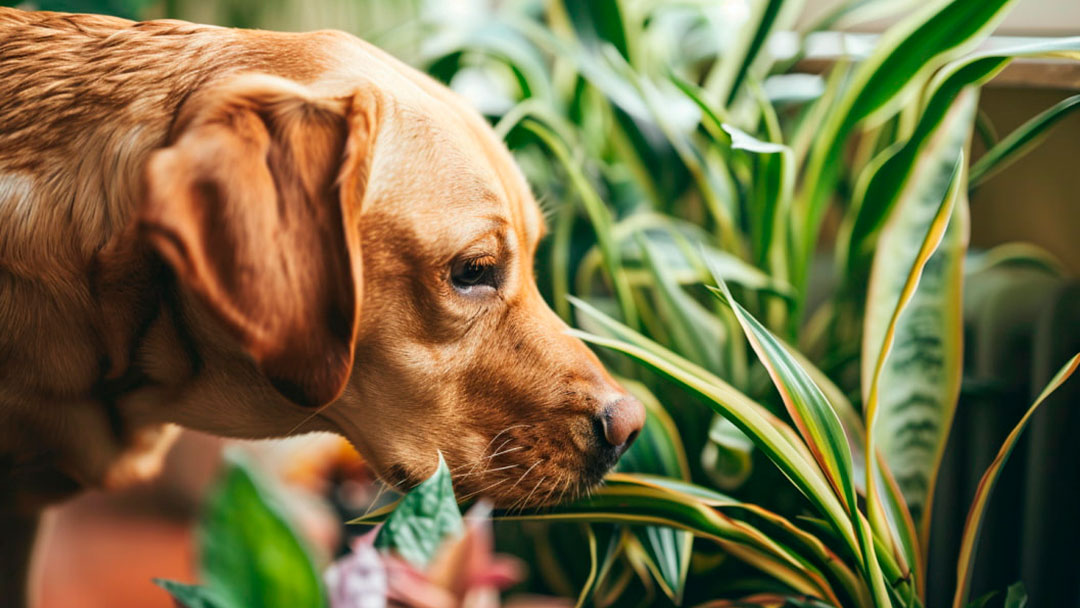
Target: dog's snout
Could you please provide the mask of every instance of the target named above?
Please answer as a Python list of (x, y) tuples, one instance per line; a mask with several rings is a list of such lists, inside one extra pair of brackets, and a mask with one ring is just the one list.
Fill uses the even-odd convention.
[(641, 432), (645, 422), (645, 411), (643, 406), (638, 400), (631, 397), (622, 397), (606, 407), (601, 417), (604, 438), (609, 445), (617, 449), (620, 454), (626, 450)]

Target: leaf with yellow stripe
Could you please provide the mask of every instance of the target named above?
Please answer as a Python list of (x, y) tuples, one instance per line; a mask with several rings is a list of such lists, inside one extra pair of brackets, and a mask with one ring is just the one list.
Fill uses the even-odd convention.
[(1031, 418), (1041, 404), (1075, 372), (1080, 363), (1080, 353), (1072, 357), (1055, 375), (1027, 411), (1005, 440), (995, 458), (982, 477), (978, 486), (966, 520), (962, 538), (960, 554), (957, 565), (957, 582), (952, 608), (963, 608), (968, 600), (975, 554), (987, 506), (992, 492), (1016, 444)]
[(726, 284), (717, 276), (719, 290), (714, 292), (721, 296), (732, 309), (756, 353), (768, 372), (781, 396), (789, 414), (837, 496), (842, 500), (857, 536), (860, 559), (865, 573), (869, 577), (878, 603), (888, 605), (886, 588), (873, 550), (869, 530), (860, 523), (856, 492), (852, 471), (851, 450), (839, 418), (821, 390), (782, 343), (735, 300)]
[[(865, 465), (867, 477), (867, 515), (877, 535), (892, 542), (890, 550), (909, 564), (918, 564), (914, 530), (906, 523), (910, 520), (903, 502), (895, 497), (893, 484), (883, 483), (877, 453), (877, 414), (881, 400), (882, 378), (886, 372), (903, 314), (914, 297), (925, 267), (944, 237), (962, 188), (964, 157), (961, 150), (946, 178), (928, 187), (935, 188), (938, 194), (919, 197), (919, 201), (929, 203), (936, 200), (936, 205), (925, 204), (911, 207), (895, 219), (905, 227), (896, 231), (904, 237), (888, 259), (879, 257), (880, 263), (876, 263), (870, 292), (873, 301), (868, 304), (863, 356), (873, 362), (865, 385), (866, 441)], [(887, 315), (887, 323), (878, 322), (881, 314)], [(906, 272), (897, 272), (897, 266), (909, 268)], [(889, 271), (877, 271), (887, 263)], [(884, 503), (880, 492), (886, 492)], [(875, 287), (873, 280), (882, 284)]]

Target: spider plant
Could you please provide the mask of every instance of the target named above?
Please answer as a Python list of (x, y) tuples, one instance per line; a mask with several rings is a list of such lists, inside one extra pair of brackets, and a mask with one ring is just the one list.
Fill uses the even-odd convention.
[[(988, 148), (975, 164), (970, 162), (980, 88), (1017, 57), (1080, 58), (1080, 38), (1057, 39), (1009, 49), (979, 50), (1015, 0), (852, 1), (810, 26), (800, 26), (798, 0), (732, 2), (621, 0), (512, 2), (468, 24), (429, 19), (416, 23), (428, 71), (477, 101), (506, 139), (549, 210), (552, 235), (542, 259), (547, 293), (581, 338), (599, 347), (650, 411), (646, 431), (605, 485), (588, 499), (535, 512), (504, 513), (504, 520), (585, 523), (590, 569), (576, 590), (582, 603), (616, 603), (635, 581), (679, 604), (693, 579), (693, 601), (748, 596), (741, 605), (923, 606), (935, 484), (959, 396), (963, 345), (961, 309), (967, 252), (969, 192), (1026, 151), (1058, 120), (1080, 105), (1080, 98), (1065, 99)], [(1076, 357), (1066, 362), (1002, 446), (974, 496), (956, 566), (955, 608), (971, 605), (970, 576), (987, 501), (1017, 439), (1037, 407), (1078, 367)], [(867, 48), (839, 58), (822, 74), (792, 73), (808, 38), (824, 27), (890, 12), (908, 14)], [(735, 580), (722, 574), (733, 560), (751, 567)], [(777, 41), (792, 47), (781, 57)]]

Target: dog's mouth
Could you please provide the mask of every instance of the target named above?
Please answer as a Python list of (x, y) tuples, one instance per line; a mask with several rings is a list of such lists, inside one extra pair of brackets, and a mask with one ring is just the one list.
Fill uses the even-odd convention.
[(528, 425), (522, 425), (495, 436), (481, 455), (460, 463), (451, 463), (451, 474), (458, 500), (464, 502), (484, 497), (492, 501), (497, 508), (510, 511), (561, 504), (579, 499), (600, 483), (616, 463), (623, 450), (610, 449), (594, 440), (591, 435), (578, 436), (565, 430), (560, 434), (530, 432)]

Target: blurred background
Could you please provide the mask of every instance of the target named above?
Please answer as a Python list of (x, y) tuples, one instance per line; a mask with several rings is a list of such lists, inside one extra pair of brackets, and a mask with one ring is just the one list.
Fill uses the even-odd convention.
[[(37, 571), (41, 587), (40, 608), (140, 608), (172, 606), (169, 597), (150, 582), (153, 577), (195, 581), (193, 522), (220, 465), (224, 445), (239, 445), (282, 486), (289, 512), (324, 563), (344, 547), (343, 519), (385, 499), (361, 462), (343, 441), (330, 436), (308, 436), (276, 442), (233, 442), (186, 432), (170, 455), (162, 477), (148, 485), (113, 494), (89, 493), (50, 511), (39, 550)], [(467, 54), (448, 60), (447, 51), (494, 14), (533, 18), (544, 13), (548, 3), (537, 0), (44, 0), (39, 2), (5, 3), (23, 8), (110, 14), (135, 19), (171, 18), (236, 27), (297, 31), (332, 28), (351, 32), (440, 77), (495, 121), (520, 99), (519, 74), (508, 73)], [(972, 193), (972, 247), (985, 250), (1006, 242), (1027, 241), (1045, 250), (1073, 277), (1080, 271), (1080, 172), (1077, 168), (1080, 113), (1066, 116), (1050, 137), (1001, 176), (993, 178)], [(1055, 102), (1080, 90), (1080, 71), (1073, 65), (1034, 61), (1015, 63), (985, 88), (979, 102), (980, 119), (996, 133), (1006, 134)], [(847, 54), (857, 56), (873, 46), (875, 37), (903, 16), (903, 11), (881, 10), (882, 2), (863, 2), (873, 13), (820, 27), (813, 42), (786, 51), (784, 35), (775, 36), (776, 57), (790, 57), (790, 72), (818, 76)], [(651, 41), (663, 62), (666, 54), (708, 54), (735, 37), (755, 9), (753, 0), (689, 0), (669, 3), (709, 14), (706, 25), (687, 38)], [(987, 44), (1004, 44), (1031, 38), (1080, 35), (1080, 3), (1076, 0), (1020, 0)], [(1026, 363), (1031, 359), (1032, 338), (1018, 329), (985, 346), (974, 387), (1017, 395), (1027, 394), (1029, 379), (1009, 377), (1017, 361), (1006, 356), (1010, 351)], [(953, 450), (954, 468), (949, 479), (960, 503), (964, 502), (965, 470), (980, 470), (994, 447), (1010, 423), (971, 416), (958, 421), (958, 433), (980, 438)], [(1045, 423), (1043, 442), (1055, 442), (1066, 473), (1057, 480), (1073, 493), (1065, 497), (1043, 487), (1041, 500), (1075, 506), (1077, 452), (1053, 427), (1076, 428), (1075, 416)], [(834, 12), (842, 0), (808, 0), (792, 30), (804, 31)], [(1040, 519), (1042, 507), (1017, 504), (998, 518), (1019, 512), (1016, 522)], [(1019, 555), (1026, 537), (1002, 537), (993, 550)], [(1017, 559), (983, 575), (1014, 580), (1021, 567)], [(545, 171), (536, 156), (521, 159), (530, 178)], [(1015, 478), (1005, 500), (1019, 501), (1025, 481)], [(999, 296), (1014, 302), (1031, 289), (1013, 286)], [(1037, 318), (1043, 311), (1033, 304), (1008, 318)], [(547, 584), (555, 593), (574, 585)], [(977, 155), (986, 149), (978, 140), (973, 144)], [(960, 407), (976, 408), (977, 398)], [(1017, 466), (1043, 466), (1032, 460)]]

